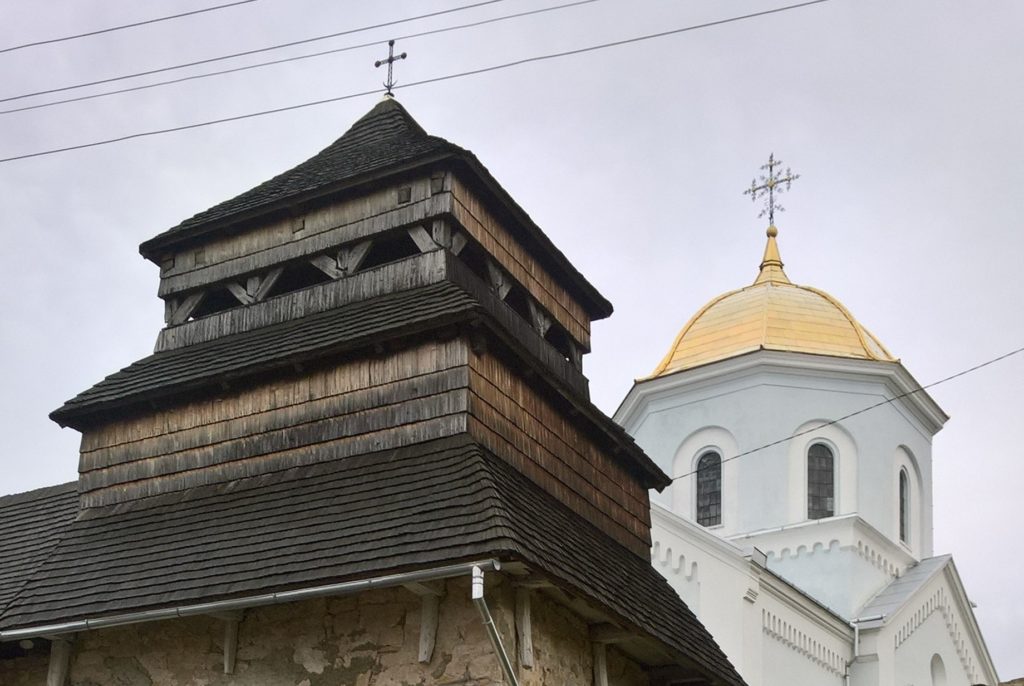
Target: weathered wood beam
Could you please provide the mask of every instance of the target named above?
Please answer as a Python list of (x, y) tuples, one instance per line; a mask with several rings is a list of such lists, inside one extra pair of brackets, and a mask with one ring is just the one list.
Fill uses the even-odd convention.
[(468, 243), (468, 238), (464, 233), (455, 228), (445, 219), (434, 219), (431, 225), (431, 236), (433, 241), (449, 251), (458, 256)]
[(224, 673), (229, 675), (234, 674), (235, 670), (237, 653), (238, 639), (238, 633), (240, 622), (240, 617), (236, 619), (230, 619), (225, 621), (225, 634), (224, 643), (223, 666)]
[(407, 228), (408, 234), (416, 244), (421, 253), (425, 253), (438, 248), (440, 244), (436, 242), (429, 232), (423, 226), (418, 225)]
[(440, 600), (444, 593), (444, 586), (437, 582), (413, 582), (403, 585), (406, 589), (421, 597), (421, 616), (419, 642), (418, 662), (426, 664), (431, 661), (436, 642)]
[(534, 664), (534, 654), (532, 640), (531, 597), (531, 590), (521, 586), (516, 590), (515, 623), (518, 640), (519, 654), (519, 664), (525, 668), (532, 668)]
[(608, 686), (607, 655), (605, 643), (592, 642), (593, 660), (593, 682), (594, 686)]
[(551, 588), (554, 586), (551, 581), (539, 575), (531, 573), (523, 577), (517, 578), (514, 583), (518, 587), (529, 589), (540, 589)]
[(283, 272), (283, 267), (278, 267), (270, 270), (259, 279), (255, 289), (251, 291), (256, 302), (263, 301), (276, 283)]
[(365, 240), (350, 246), (341, 248), (338, 253), (337, 263), (339, 268), (345, 276), (355, 273), (361, 266), (369, 251), (373, 244), (373, 240)]
[(344, 247), (339, 250), (336, 256), (320, 255), (310, 258), (309, 262), (333, 279), (339, 279), (354, 273), (359, 269), (373, 244), (373, 240), (365, 240), (350, 246)]
[(246, 305), (254, 304), (255, 300), (244, 285), (234, 282), (228, 282), (226, 287), (235, 297), (241, 304)]
[(65, 686), (67, 683), (74, 636), (56, 636), (51, 638), (51, 647), (49, 665), (46, 686)]
[(190, 294), (181, 300), (174, 298), (166, 301), (165, 314), (165, 320), (166, 324), (172, 326), (185, 323), (205, 297), (206, 291), (198, 291)]
[(234, 674), (236, 663), (238, 640), (238, 634), (239, 626), (243, 618), (243, 611), (228, 611), (224, 612), (211, 613), (211, 616), (224, 622), (224, 628), (223, 669), (225, 674)]
[(582, 371), (582, 352), (580, 348), (572, 339), (567, 337), (568, 354), (568, 358), (573, 367), (579, 371)]
[(345, 274), (338, 265), (337, 258), (327, 255), (319, 255), (310, 258), (309, 262), (315, 267), (319, 269), (332, 279), (341, 279)]
[(506, 298), (513, 285), (511, 278), (492, 260), (488, 258), (487, 263), (487, 269), (491, 287), (502, 301)]
[(452, 235), (451, 251), (454, 255), (458, 256), (468, 243), (468, 238), (464, 233), (457, 231)]
[(592, 624), (589, 628), (589, 634), (591, 642), (604, 644), (619, 643), (634, 638), (634, 634), (613, 624), (607, 623)]
[(549, 315), (542, 309), (538, 306), (532, 298), (528, 298), (528, 305), (531, 317), (531, 321), (534, 327), (542, 338), (552, 326), (552, 321)]

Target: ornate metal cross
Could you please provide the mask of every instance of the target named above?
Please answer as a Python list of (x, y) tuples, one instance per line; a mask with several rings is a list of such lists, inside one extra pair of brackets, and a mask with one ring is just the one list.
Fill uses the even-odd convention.
[[(770, 225), (774, 226), (774, 213), (777, 209), (780, 213), (785, 209), (777, 202), (775, 197), (776, 193), (780, 193), (784, 190), (788, 191), (792, 182), (799, 178), (800, 174), (792, 174), (791, 170), (787, 167), (784, 175), (776, 174), (776, 167), (781, 167), (781, 160), (775, 160), (773, 152), (767, 164), (759, 168), (768, 172), (767, 176), (763, 174), (760, 177), (760, 186), (756, 179), (752, 180), (750, 188), (744, 191), (744, 194), (749, 194), (755, 203), (758, 199), (767, 196), (764, 207), (757, 217), (761, 218), (768, 213)], [(785, 184), (785, 189), (782, 188), (781, 184)]]
[(399, 55), (394, 55), (394, 48), (395, 40), (391, 39), (388, 43), (389, 47), (389, 57), (385, 60), (376, 60), (375, 67), (379, 68), (381, 65), (386, 63), (388, 67), (387, 81), (382, 84), (386, 87), (386, 94), (390, 96), (393, 88), (396, 84), (393, 78), (393, 63), (399, 60), (406, 59), (407, 53), (404, 52)]

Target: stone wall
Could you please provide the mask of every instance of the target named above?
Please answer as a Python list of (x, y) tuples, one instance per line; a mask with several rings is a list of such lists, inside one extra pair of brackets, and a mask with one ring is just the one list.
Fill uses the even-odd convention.
[[(418, 663), (421, 599), (403, 588), (384, 589), (352, 596), (318, 599), (248, 610), (240, 624), (235, 674), (223, 674), (224, 623), (211, 617), (195, 617), (80, 633), (74, 645), (69, 678), (70, 686), (218, 686), (227, 684), (281, 686), (424, 686), (485, 685), (502, 683), (500, 668), (470, 595), (469, 578), (448, 580), (440, 607), (436, 645), (430, 664)], [(592, 653), (585, 624), (578, 616), (535, 591), (532, 604), (532, 633), (535, 661), (533, 669), (518, 668), (522, 686), (550, 685), (589, 686), (593, 683)], [(517, 658), (514, 619), (514, 588), (498, 574), (487, 575), (487, 599), (503, 641), (514, 662)], [(46, 656), (36, 653), (23, 658), (0, 661), (0, 683), (4, 686), (35, 686), (46, 682)], [(609, 681), (617, 686), (646, 686), (648, 682), (640, 667), (611, 648), (608, 655)]]

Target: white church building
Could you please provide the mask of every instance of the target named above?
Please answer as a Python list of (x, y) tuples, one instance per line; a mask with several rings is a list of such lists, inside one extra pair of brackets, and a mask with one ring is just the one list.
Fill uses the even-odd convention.
[(952, 558), (933, 552), (932, 439), (948, 417), (895, 357), (834, 298), (819, 289), (793, 284), (784, 273), (773, 224), (755, 283), (714, 298), (688, 321), (655, 372), (634, 384), (614, 417), (676, 482), (653, 500), (653, 563), (707, 627), (750, 686), (796, 685), (895, 686), (998, 684), (998, 678)]

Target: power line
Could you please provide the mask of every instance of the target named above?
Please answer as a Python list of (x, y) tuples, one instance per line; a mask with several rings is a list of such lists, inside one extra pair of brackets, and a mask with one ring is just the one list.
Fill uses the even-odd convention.
[[(666, 31), (578, 49), (523, 59), (483, 68), (455, 73), (400, 85), (394, 88), (409, 88), (495, 71), (506, 68), (625, 45), (773, 14), (823, 3), (831, 0), (810, 0), (810, 1)], [(24, 154), (0, 159), (0, 163), (4, 163), (94, 147), (146, 137), (187, 130), (301, 109), (355, 98), (382, 92), (380, 88), (371, 90), (261, 111), (185, 125), (137, 133), (104, 140)]]
[[(0, 110), (0, 115), (8, 114), (50, 107), (58, 105), (105, 97), (112, 95), (137, 91), (238, 72), (344, 52), (373, 46), (383, 43), (379, 40), (339, 48), (228, 69), (210, 72), (169, 80), (82, 96), (4, 110)], [(406, 40), (455, 31), (568, 8), (594, 3), (599, 0), (579, 0), (574, 2), (501, 16), (442, 28), (396, 36), (394, 40)]]
[(0, 49), (0, 53), (10, 52), (26, 48), (73, 40), (80, 38), (98, 35), (141, 26), (185, 17), (256, 2), (258, 0), (237, 0), (237, 1), (196, 10), (131, 23), (67, 36), (36, 41), (8, 47)]
[[(819, 425), (740, 453), (721, 460), (722, 464), (787, 442), (804, 435), (816, 432), (823, 428), (830, 426), (918, 393), (979, 370), (983, 368), (1024, 352), (1024, 346), (1016, 349), (936, 381), (881, 401), (833, 420), (828, 421)], [(697, 469), (672, 478), (673, 481), (697, 474)]]
[(482, 0), (471, 4), (409, 17), (328, 34), (216, 57), (210, 58), (113, 77), (1, 98), (0, 103), (71, 90), (145, 76), (247, 56), (348, 35), (453, 13), (506, 1), (504, 0)]

